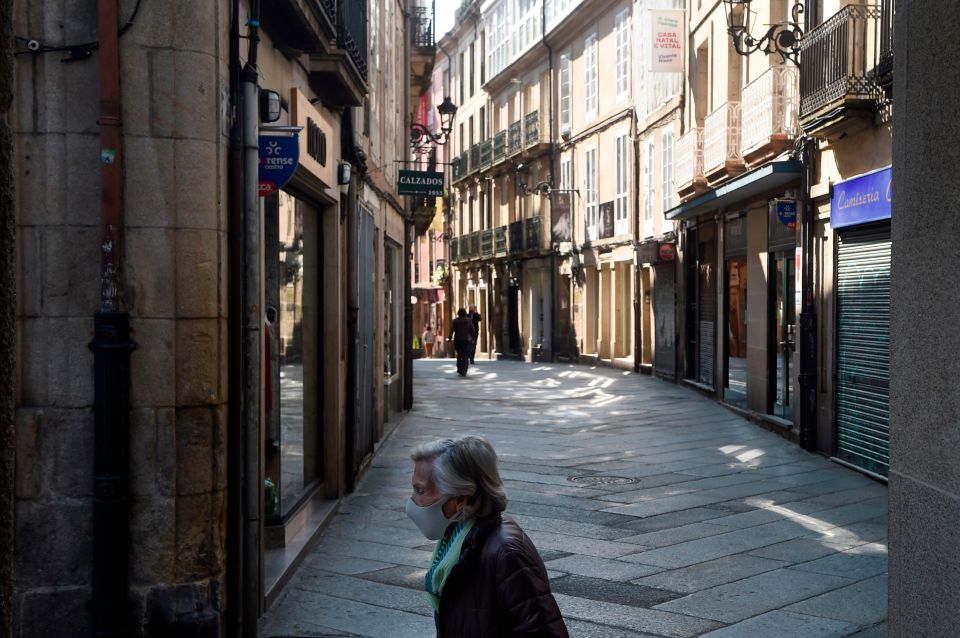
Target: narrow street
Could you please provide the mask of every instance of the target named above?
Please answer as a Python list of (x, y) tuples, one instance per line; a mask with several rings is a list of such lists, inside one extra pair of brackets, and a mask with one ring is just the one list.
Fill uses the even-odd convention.
[(701, 636), (886, 636), (887, 607), (887, 487), (814, 455), (682, 387), (620, 370), (572, 365), (479, 361), (464, 380), (458, 377), (452, 360), (422, 360), (415, 362), (415, 406), (383, 444), (355, 493), (346, 499), (332, 524), (261, 625), (261, 636), (363, 636), (389, 638), (422, 638), (433, 635), (433, 618), (421, 584), (433, 549), (403, 512), (412, 470), (408, 451), (420, 441), (475, 432), (487, 436), (498, 451), (510, 501), (508, 511), (534, 540), (549, 570), (554, 592), (574, 637)]

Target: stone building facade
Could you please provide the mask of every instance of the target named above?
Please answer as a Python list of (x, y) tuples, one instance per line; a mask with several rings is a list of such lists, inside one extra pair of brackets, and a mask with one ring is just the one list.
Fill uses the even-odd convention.
[[(405, 269), (410, 215), (394, 184), (394, 161), (409, 157), (405, 130), (411, 90), (408, 2), (290, 2), (260, 3), (260, 16), (247, 1), (171, 5), (120, 1), (119, 10), (120, 147), (105, 148), (100, 140), (98, 16), (94, 6), (19, 3), (12, 14), (17, 45), (13, 113), (16, 200), (16, 453), (13, 618), (16, 636), (88, 635), (104, 593), (92, 585), (97, 537), (94, 464), (103, 450), (94, 434), (100, 393), (94, 379), (94, 316), (101, 293), (100, 165), (118, 162), (122, 168), (121, 225), (110, 229), (120, 256), (119, 295), (130, 325), (128, 449), (129, 474), (116, 479), (126, 492), (127, 517), (114, 531), (128, 568), (119, 621), (130, 635), (256, 636), (256, 620), (281, 587), (340, 499), (354, 484), (386, 428), (404, 409), (403, 392), (408, 386)], [(255, 42), (257, 87), (279, 97), (276, 122), (267, 122), (264, 105), (252, 105), (262, 143), (297, 136), (300, 160), (290, 182), (257, 202), (245, 218), (241, 187), (257, 176), (242, 171), (240, 69), (252, 60)], [(244, 251), (244, 220), (252, 220), (260, 238)], [(243, 316), (253, 316), (251, 341), (245, 346)], [(245, 306), (244, 289), (260, 292)]]

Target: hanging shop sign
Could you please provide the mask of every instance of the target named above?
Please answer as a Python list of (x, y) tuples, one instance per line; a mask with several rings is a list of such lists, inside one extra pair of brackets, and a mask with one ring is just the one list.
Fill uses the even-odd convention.
[(648, 71), (653, 72), (684, 72), (684, 9), (650, 10), (650, 34), (647, 40), (648, 44)]
[(553, 193), (551, 206), (552, 220), (552, 224), (551, 239), (553, 243), (571, 242), (572, 238), (572, 226), (570, 206), (570, 192), (563, 192), (561, 193)]
[(442, 172), (428, 171), (398, 170), (398, 194), (426, 197), (442, 197), (444, 193), (444, 176)]
[(637, 262), (640, 264), (657, 264), (661, 262), (671, 262), (675, 260), (676, 254), (676, 248), (674, 243), (663, 243), (655, 241), (647, 241), (637, 245)]
[(299, 138), (295, 136), (273, 135), (260, 135), (259, 140), (259, 161), (258, 192), (261, 197), (279, 191), (293, 176), (298, 163), (299, 153)]
[(797, 222), (797, 204), (796, 200), (790, 199), (776, 199), (771, 202), (778, 219), (783, 225), (790, 229), (795, 229)]
[(892, 167), (886, 167), (833, 185), (831, 200), (831, 225), (834, 229), (888, 219), (891, 217), (892, 197)]
[(336, 171), (340, 165), (339, 131), (335, 134), (333, 114), (310, 103), (308, 96), (293, 87), (290, 92), (290, 124), (301, 127), (300, 136), (300, 146), (304, 151), (299, 158), (297, 169), (297, 178), (302, 179), (308, 184), (315, 184), (321, 188), (335, 188), (338, 183)]

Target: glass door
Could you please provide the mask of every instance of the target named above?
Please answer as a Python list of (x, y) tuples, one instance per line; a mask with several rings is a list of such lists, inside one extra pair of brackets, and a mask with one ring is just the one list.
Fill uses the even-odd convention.
[(790, 364), (795, 347), (795, 261), (793, 252), (774, 252), (771, 257), (772, 289), (770, 315), (770, 328), (771, 342), (768, 350), (770, 354), (770, 369), (768, 377), (770, 381), (769, 396), (771, 405), (770, 414), (793, 422), (793, 402)]

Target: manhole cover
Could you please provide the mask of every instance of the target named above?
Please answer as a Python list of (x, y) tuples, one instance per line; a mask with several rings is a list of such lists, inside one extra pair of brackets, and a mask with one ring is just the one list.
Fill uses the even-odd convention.
[(639, 483), (638, 479), (628, 477), (624, 477), (603, 475), (579, 475), (567, 477), (572, 482), (587, 485), (625, 485)]

